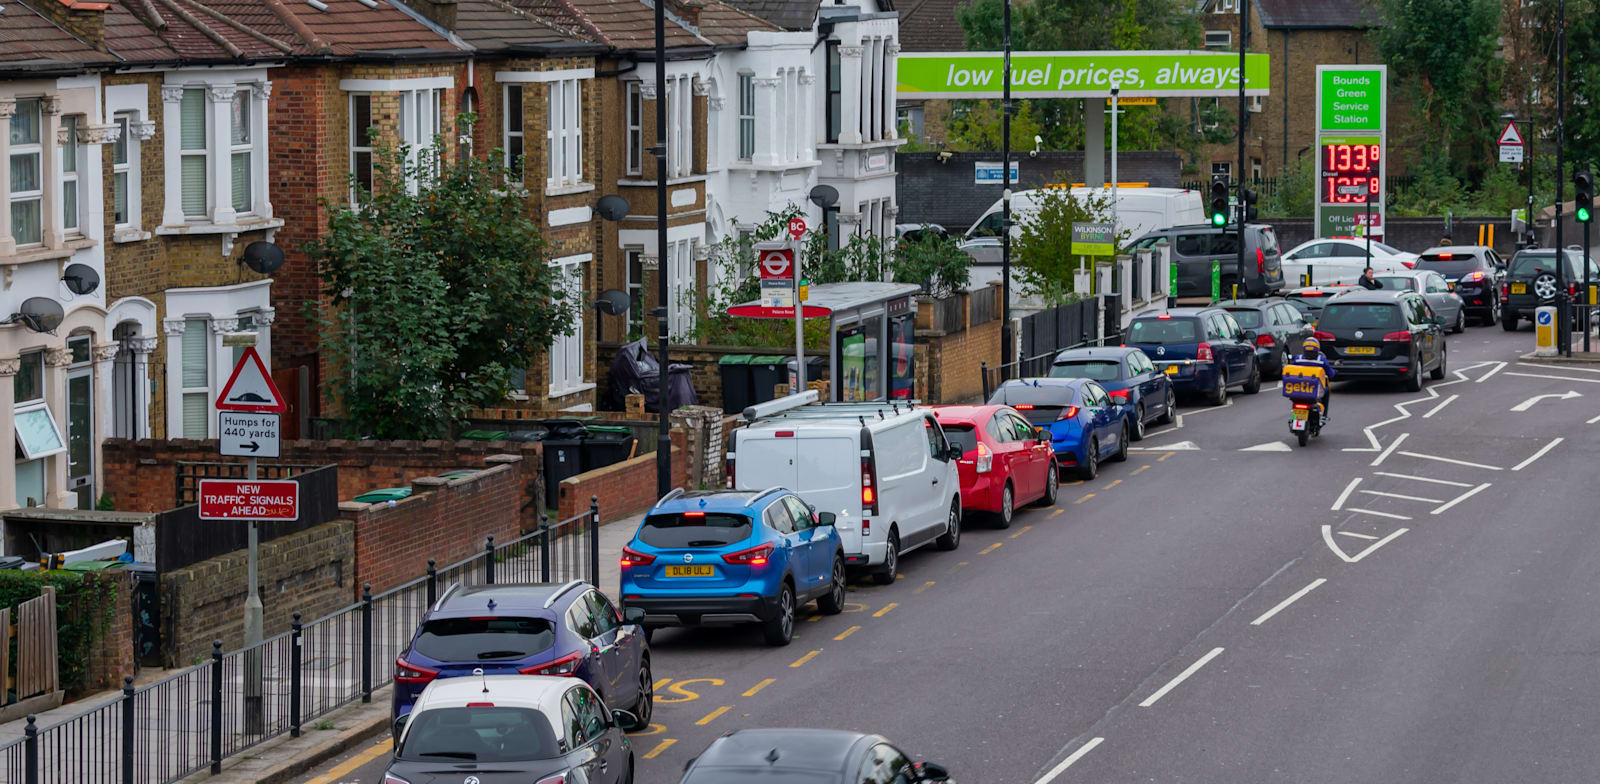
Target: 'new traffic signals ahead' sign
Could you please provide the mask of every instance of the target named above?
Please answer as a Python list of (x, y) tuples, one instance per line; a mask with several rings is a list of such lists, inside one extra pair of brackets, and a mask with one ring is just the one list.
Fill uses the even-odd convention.
[(231, 520), (235, 521), (268, 520), (292, 521), (298, 518), (298, 483), (293, 480), (259, 480), (201, 479), (199, 485), (199, 518), (203, 520)]

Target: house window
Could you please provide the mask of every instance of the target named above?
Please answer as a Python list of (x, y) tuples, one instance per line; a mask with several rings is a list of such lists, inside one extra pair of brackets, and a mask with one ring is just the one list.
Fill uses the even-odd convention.
[(839, 207), (834, 205), (824, 208), (824, 229), (827, 241), (827, 248), (831, 251), (839, 250), (840, 244)]
[(1231, 162), (1214, 162), (1212, 165), (1212, 175), (1213, 179), (1218, 179), (1231, 180)]
[(208, 320), (201, 318), (186, 319), (184, 331), (181, 337), (181, 372), (182, 438), (205, 439), (208, 435), (210, 393), (209, 382), (209, 362), (211, 345)]
[(825, 107), (827, 128), (826, 141), (830, 143), (838, 143), (842, 125), (842, 76), (838, 41), (830, 40), (827, 44)]
[(583, 180), (580, 81), (576, 79), (564, 79), (547, 83), (548, 121), (546, 135), (548, 165), (547, 188), (560, 188), (579, 184)]
[(643, 266), (642, 259), (643, 251), (639, 249), (631, 249), (626, 252), (627, 262), (627, 292), (629, 296), (629, 310), (628, 315), (629, 337), (636, 333), (643, 334), (644, 301)]
[(253, 160), (253, 149), (251, 141), (251, 91), (247, 88), (239, 87), (232, 98), (230, 117), (230, 151), (232, 206), (237, 213), (249, 213), (252, 207), (251, 175)]
[(1231, 31), (1227, 30), (1205, 30), (1204, 47), (1210, 49), (1226, 49), (1231, 48), (1232, 42)]
[(626, 118), (626, 156), (627, 174), (638, 175), (642, 174), (643, 143), (642, 126), (642, 102), (641, 83), (631, 80), (627, 85)]
[(687, 177), (693, 173), (692, 102), (690, 77), (668, 79), (665, 112), (668, 124), (667, 145), (667, 167), (669, 179)]
[(129, 210), (130, 206), (130, 148), (134, 143), (130, 136), (131, 130), (131, 116), (128, 112), (115, 114), (114, 122), (118, 130), (118, 136), (112, 147), (113, 208), (114, 226), (118, 228), (127, 227), (132, 223)]
[(407, 160), (415, 168), (407, 178), (408, 186), (414, 193), (420, 176), (430, 176), (436, 172), (437, 164), (431, 146), (441, 130), (441, 118), (443, 89), (421, 89), (401, 92), (399, 116), (402, 142), (407, 146)]
[(738, 78), (739, 100), (739, 159), (751, 160), (755, 149), (755, 94), (752, 74), (740, 74)]
[(183, 91), (180, 107), (181, 202), (183, 215), (187, 219), (203, 219), (207, 217), (209, 201), (207, 170), (207, 130), (208, 126), (206, 88), (188, 88)]
[(560, 266), (563, 287), (569, 302), (576, 302), (580, 306), (575, 308), (571, 331), (565, 334), (556, 336), (552, 342), (549, 360), (550, 372), (550, 395), (555, 396), (576, 392), (583, 382), (583, 344), (585, 308), (581, 307), (584, 285), (583, 263), (574, 261)]
[(508, 181), (521, 183), (523, 179), (524, 131), (523, 106), (523, 97), (524, 87), (520, 84), (506, 84), (505, 89), (504, 115), (505, 114), (503, 147)]
[(79, 160), (80, 156), (79, 129), (81, 117), (76, 115), (70, 115), (62, 118), (62, 128), (66, 136), (65, 143), (58, 145), (58, 154), (61, 160), (62, 171), (61, 194), (61, 204), (62, 226), (65, 232), (71, 234), (79, 232), (80, 207), (79, 190)]
[(20, 246), (42, 243), (42, 214), (43, 184), (41, 135), (41, 105), (38, 99), (17, 100), (10, 122), (9, 134), (10, 152), (10, 180), (9, 184), (13, 240)]
[(669, 298), (668, 319), (669, 336), (680, 341), (693, 330), (696, 301), (696, 279), (691, 240), (682, 240), (669, 243), (665, 259)]
[(43, 350), (21, 353), (19, 368), (13, 379), (14, 403), (20, 407), (36, 402), (44, 402), (43, 372)]
[(19, 370), (13, 380), (15, 400), (13, 415), (16, 452), (17, 504), (23, 506), (44, 504), (45, 486), (44, 458), (67, 450), (59, 428), (44, 398), (43, 379), (43, 351), (24, 352), (20, 357)]
[(352, 205), (358, 204), (364, 198), (361, 194), (370, 194), (373, 184), (373, 151), (370, 132), (373, 126), (371, 114), (371, 95), (358, 93), (350, 95), (350, 164), (353, 181), (351, 196)]
[(1218, 14), (1237, 13), (1238, 9), (1237, 0), (1217, 0), (1214, 12)]

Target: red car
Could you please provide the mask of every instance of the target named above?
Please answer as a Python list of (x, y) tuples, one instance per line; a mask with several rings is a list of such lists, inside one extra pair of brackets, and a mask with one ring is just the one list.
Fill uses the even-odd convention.
[(989, 512), (1000, 528), (1009, 528), (1016, 506), (1036, 502), (1044, 506), (1055, 505), (1059, 481), (1054, 452), (1048, 438), (1041, 438), (1038, 429), (1010, 406), (1001, 405), (935, 406), (934, 413), (951, 444), (960, 446), (964, 453), (958, 464), (963, 510)]

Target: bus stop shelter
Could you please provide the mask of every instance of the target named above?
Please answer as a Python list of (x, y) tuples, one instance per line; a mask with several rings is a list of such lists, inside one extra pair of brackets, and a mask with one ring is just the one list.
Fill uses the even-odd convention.
[[(805, 318), (829, 318), (829, 400), (837, 401), (912, 400), (915, 394), (915, 295), (922, 290), (918, 284), (862, 281), (810, 285), (808, 297), (802, 304)], [(793, 320), (794, 309), (765, 307), (757, 301), (730, 306), (726, 311), (732, 316)]]

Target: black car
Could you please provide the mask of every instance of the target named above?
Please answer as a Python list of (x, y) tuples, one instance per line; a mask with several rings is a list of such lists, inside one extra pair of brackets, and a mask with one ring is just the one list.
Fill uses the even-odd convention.
[(1057, 378), (1085, 378), (1097, 381), (1115, 403), (1134, 407), (1133, 427), (1129, 440), (1143, 440), (1147, 424), (1172, 422), (1175, 406), (1175, 394), (1168, 378), (1138, 348), (1116, 347), (1067, 349), (1056, 356), (1047, 376)]
[[(1520, 319), (1533, 320), (1535, 308), (1554, 304), (1558, 291), (1554, 249), (1545, 248), (1521, 250), (1513, 258), (1501, 283), (1501, 325), (1505, 331), (1515, 331)], [(1567, 264), (1564, 273), (1569, 293), (1576, 293), (1585, 275), (1580, 263), (1581, 252), (1567, 248), (1563, 253)], [(1590, 280), (1600, 280), (1600, 268), (1591, 257), (1588, 261)]]
[(1434, 379), (1444, 379), (1446, 367), (1446, 348), (1443, 319), (1434, 313), (1422, 295), (1413, 291), (1358, 290), (1341, 293), (1323, 309), (1314, 334), (1336, 370), (1335, 380), (1371, 379), (1400, 381), (1410, 392), (1422, 389), (1422, 373), (1429, 372)]
[(1355, 287), (1349, 284), (1334, 284), (1299, 288), (1287, 292), (1283, 295), (1287, 302), (1301, 313), (1303, 319), (1314, 327), (1322, 309), (1331, 298)]
[(1417, 271), (1429, 271), (1441, 274), (1452, 292), (1461, 297), (1467, 314), (1488, 326), (1501, 319), (1500, 279), (1505, 270), (1505, 261), (1491, 248), (1484, 246), (1440, 246), (1424, 251), (1413, 269)]
[(1128, 345), (1138, 348), (1166, 375), (1176, 392), (1203, 394), (1212, 405), (1225, 405), (1229, 387), (1240, 386), (1245, 394), (1256, 394), (1260, 390), (1261, 372), (1256, 363), (1255, 347), (1256, 333), (1240, 327), (1229, 312), (1219, 308), (1175, 308), (1164, 312), (1139, 315), (1132, 320), (1125, 338)]
[(1257, 363), (1264, 377), (1280, 379), (1285, 363), (1298, 352), (1304, 340), (1312, 335), (1313, 329), (1300, 309), (1281, 299), (1251, 299), (1219, 302), (1217, 306), (1229, 311), (1241, 328), (1255, 332)]
[(1245, 295), (1253, 297), (1267, 296), (1284, 288), (1285, 282), (1281, 267), (1281, 253), (1277, 237), (1272, 227), (1264, 224), (1245, 224), (1245, 264), (1243, 280), (1239, 280), (1238, 269), (1239, 234), (1236, 225), (1225, 229), (1207, 223), (1163, 229), (1145, 235), (1133, 244), (1133, 248), (1150, 247), (1163, 238), (1171, 245), (1171, 258), (1178, 265), (1177, 297), (1211, 297), (1212, 261), (1220, 261), (1220, 291), (1224, 297), (1232, 296), (1233, 283), (1239, 282)]
[(722, 784), (771, 781), (786, 784), (832, 784), (945, 782), (952, 781), (944, 767), (928, 762), (916, 762), (882, 736), (837, 730), (807, 729), (745, 729), (727, 733), (715, 740), (697, 757), (688, 764), (680, 784)]

